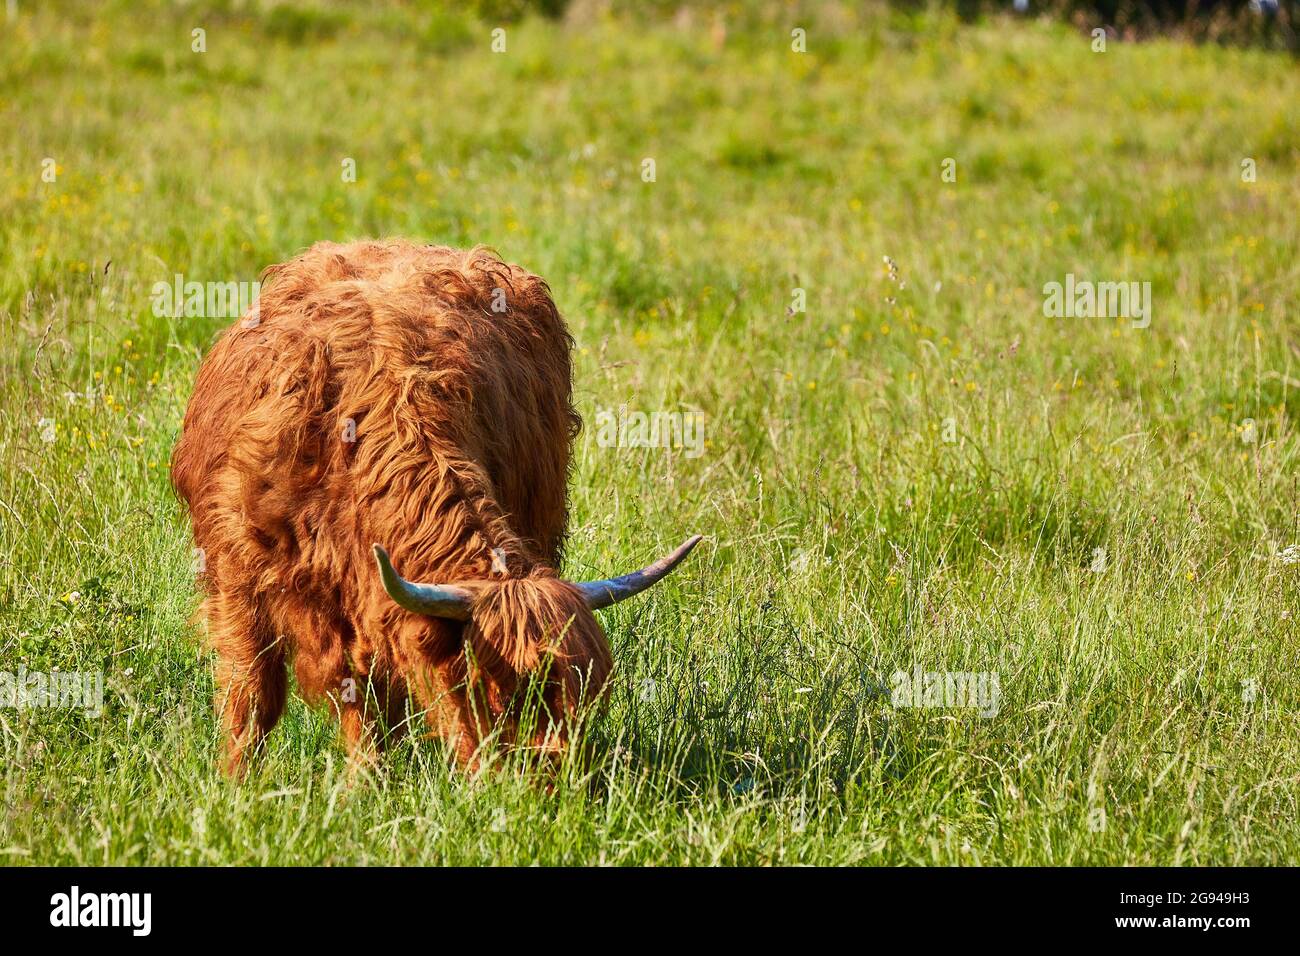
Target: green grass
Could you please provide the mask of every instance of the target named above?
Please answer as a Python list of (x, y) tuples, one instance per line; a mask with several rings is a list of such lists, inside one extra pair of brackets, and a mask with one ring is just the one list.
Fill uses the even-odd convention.
[[(1277, 864), (1300, 856), (1297, 574), (1277, 553), (1300, 539), (1298, 518), (1300, 75), (1281, 55), (1159, 42), (1090, 51), (1088, 36), (1033, 20), (965, 26), (940, 13), (733, 10), (721, 45), (710, 13), (682, 22), (600, 16), (498, 22), (394, 6), (150, 5), (20, 5), (0, 43), (0, 670), (104, 671), (105, 714), (0, 709), (0, 863)], [(235, 786), (219, 776), (210, 666), (196, 625), (188, 527), (167, 482), (167, 463), (199, 359), (225, 321), (154, 317), (149, 288), (179, 272), (200, 281), (245, 281), (317, 240), (399, 235), (458, 245), (485, 243), (547, 278), (578, 342), (576, 395), (589, 427), (578, 441), (568, 573), (630, 569), (696, 530), (708, 538), (684, 568), (649, 595), (601, 614), (619, 661), (610, 709), (592, 730), (594, 762), (567, 768), (551, 789), (511, 764), (471, 781), (450, 770), (437, 742), (403, 744), (374, 783), (349, 785), (329, 716), (293, 702), (249, 781)], [(697, 409), (707, 416), (705, 454), (597, 446), (594, 413), (624, 404), (643, 411)], [(1043, 318), (1041, 287), (1066, 275), (1153, 283), (1153, 321)], [(997, 673), (999, 711), (895, 708), (886, 694), (893, 672), (915, 668)], [(808, 29), (808, 53), (790, 52), (791, 27)], [(494, 26), (507, 28), (507, 53), (489, 52)], [(206, 28), (207, 53), (190, 52), (193, 28)], [(796, 286), (806, 291), (807, 311), (787, 314)], [(957, 183), (940, 180), (943, 158), (957, 159)], [(1258, 182), (1241, 182), (1244, 157), (1257, 161)], [(356, 159), (357, 182), (341, 181), (342, 159)]]

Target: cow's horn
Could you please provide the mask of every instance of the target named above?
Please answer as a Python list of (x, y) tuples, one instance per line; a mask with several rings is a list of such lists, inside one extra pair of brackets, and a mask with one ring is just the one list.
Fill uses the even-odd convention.
[(651, 587), (672, 571), (692, 550), (703, 538), (699, 535), (693, 535), (674, 551), (643, 569), (610, 579), (574, 583), (583, 595), (590, 609), (598, 610), (633, 596)]
[(470, 588), (454, 585), (435, 585), (410, 582), (399, 575), (393, 567), (385, 549), (374, 543), (373, 549), (385, 589), (391, 598), (400, 606), (413, 612), (436, 617), (465, 621), (470, 619), (474, 593)]

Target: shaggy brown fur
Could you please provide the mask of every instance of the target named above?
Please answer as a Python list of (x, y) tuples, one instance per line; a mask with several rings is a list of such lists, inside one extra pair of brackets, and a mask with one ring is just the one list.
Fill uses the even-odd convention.
[[(317, 244), (294, 260), (267, 270), (258, 308), (226, 332), (202, 363), (172, 463), (172, 483), (189, 506), (195, 541), (206, 557), (206, 613), (217, 662), (218, 702), (228, 735), (227, 769), (234, 773), (282, 714), (290, 663), (304, 698), (332, 705), (352, 756), (370, 761), (382, 736), (376, 717), (399, 733), (408, 696), (468, 766), (493, 725), (513, 741), (525, 678), (540, 674), (545, 704), (541, 730), (527, 744), (555, 752), (565, 743), (565, 717), (603, 690), (612, 664), (605, 635), (575, 588), (556, 576), (566, 527), (566, 483), (572, 442), (581, 424), (571, 404), (571, 340), (543, 280), (478, 248), (467, 252), (400, 241)], [(384, 590), (371, 553), (372, 541), (386, 545), (398, 570), (410, 580), (480, 585), (470, 624), (413, 614), (397, 606)], [(506, 312), (492, 311), (495, 289), (504, 290)]]

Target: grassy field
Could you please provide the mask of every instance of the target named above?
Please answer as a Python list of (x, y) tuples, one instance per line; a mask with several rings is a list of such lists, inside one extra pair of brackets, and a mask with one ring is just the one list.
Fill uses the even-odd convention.
[[(1300, 304), (1300, 73), (1280, 55), (1158, 42), (1092, 51), (1088, 35), (1028, 19), (963, 26), (945, 14), (768, 6), (656, 20), (574, 11), (567, 21), (509, 21), (380, 4), (295, 13), (268, 5), (18, 4), (0, 39), (0, 671), (104, 672), (104, 711), (0, 709), (0, 863), (1274, 864), (1300, 857), (1300, 644), (1297, 633)], [(391, 235), (459, 245), (485, 243), (547, 278), (578, 343), (576, 391), (588, 427), (578, 441), (568, 574), (631, 569), (698, 530), (707, 540), (678, 574), (647, 596), (602, 613), (619, 664), (610, 709), (592, 731), (597, 757), (547, 787), (507, 766), (471, 781), (454, 772), (437, 742), (403, 744), (374, 783), (350, 786), (331, 718), (295, 701), (243, 786), (220, 777), (209, 659), (190, 616), (197, 599), (187, 524), (167, 481), (168, 460), (200, 357), (229, 319), (155, 317), (150, 295), (156, 281), (247, 281), (317, 240)], [(1044, 317), (1043, 285), (1066, 278), (1151, 282), (1151, 319)], [(704, 450), (601, 447), (593, 417), (620, 407), (704, 414)], [(994, 674), (997, 711), (896, 705), (892, 675), (914, 669)], [(792, 28), (807, 30), (807, 53), (792, 51)]]

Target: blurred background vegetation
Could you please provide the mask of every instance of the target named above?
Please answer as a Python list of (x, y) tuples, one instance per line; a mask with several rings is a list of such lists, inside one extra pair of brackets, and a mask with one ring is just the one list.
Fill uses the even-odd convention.
[[(1061, 19), (1083, 28), (1106, 27), (1127, 38), (1161, 34), (1199, 41), (1245, 43), (1296, 49), (1296, 23), (1300, 0), (888, 0), (893, 6), (910, 11), (930, 7), (951, 7), (967, 22), (1001, 13)], [(804, 22), (821, 22), (824, 16), (842, 22), (856, 11), (876, 5), (870, 2), (853, 4), (802, 2), (739, 3), (702, 0), (471, 0), (455, 6), (485, 21), (513, 21), (530, 12), (549, 17), (571, 17), (579, 20), (607, 13), (630, 14), (652, 12), (663, 17), (711, 16), (723, 21), (731, 19), (750, 27), (765, 23), (790, 21), (792, 16)]]

